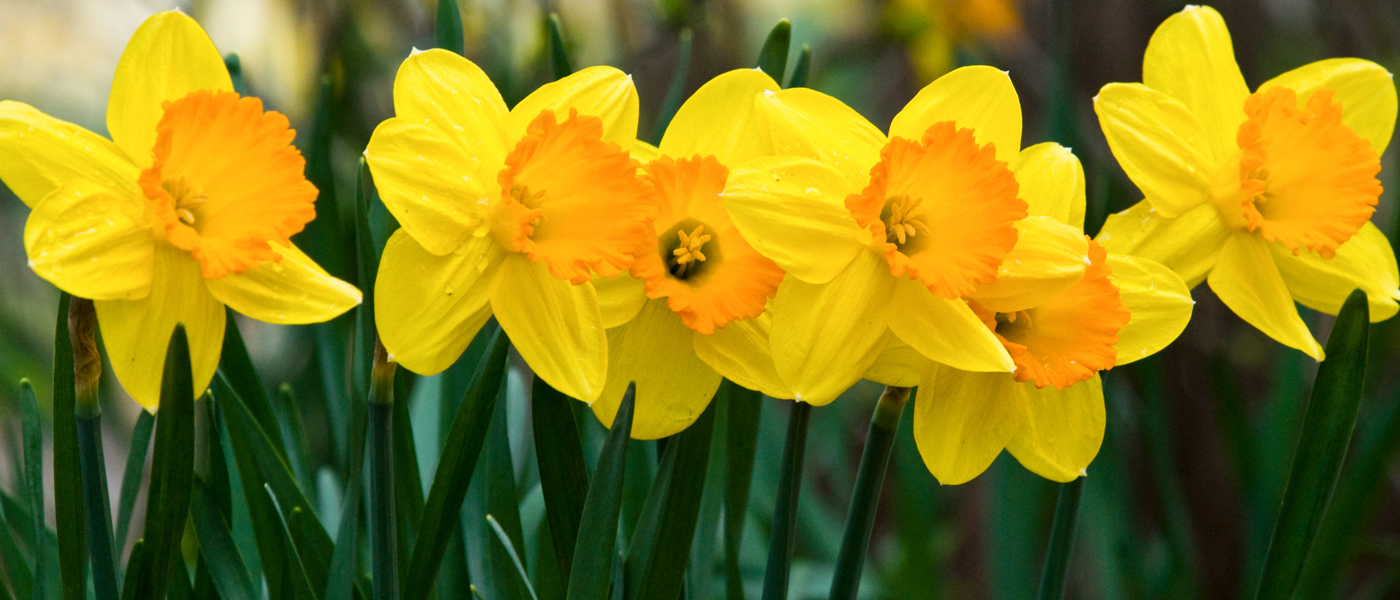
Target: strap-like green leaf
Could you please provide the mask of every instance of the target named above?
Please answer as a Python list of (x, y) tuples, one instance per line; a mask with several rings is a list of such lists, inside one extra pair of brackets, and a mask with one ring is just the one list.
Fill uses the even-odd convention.
[(497, 540), (509, 557), (514, 567), (520, 581), (533, 600), (538, 600), (538, 596), (530, 582), (529, 577), (516, 549), (510, 538), (493, 515), (487, 514), (486, 519), (488, 524)]
[[(609, 583), (615, 566), (623, 563), (616, 558), (616, 545), (628, 449), (633, 419), (635, 398), (635, 383), (627, 388), (601, 453), (583, 507), (576, 547), (587, 550), (575, 553), (570, 571), (567, 600), (604, 600), (608, 597)], [(619, 577), (617, 584), (620, 590), (623, 584)]]
[(426, 585), (407, 585), (411, 582), (426, 582), (434, 580), (453, 533), (459, 529), (462, 506), (495, 409), (505, 370), (509, 342), (505, 334), (498, 329), (490, 342), (485, 368), (468, 390), (452, 423), (423, 513), (422, 530), (414, 545), (402, 594), (403, 600), (423, 600), (430, 591)]
[(1343, 465), (1355, 425), (1366, 372), (1369, 326), (1369, 309), (1365, 292), (1356, 289), (1346, 300), (1334, 324), (1326, 345), (1326, 359), (1319, 367), (1294, 456), (1294, 460), (1266, 558), (1256, 598), (1263, 600), (1288, 600), (1292, 595), (1324, 518)]
[(796, 401), (791, 408), (779, 474), (777, 497), (775, 504), (772, 531), (762, 596), (763, 600), (784, 600), (788, 597), (789, 577), (796, 531), (798, 503), (802, 486), (802, 478), (808, 427), (812, 405)]
[(33, 572), (35, 588), (33, 594), (35, 598), (44, 598), (49, 595), (46, 589), (48, 576), (47, 553), (47, 531), (44, 521), (44, 494), (42, 456), (42, 424), (37, 399), (32, 386), (27, 379), (22, 379), (19, 390), (21, 413), (24, 477), (30, 520), (29, 526), (33, 528), (36, 545), (31, 548), (35, 565)]
[(667, 441), (657, 475), (647, 499), (641, 518), (633, 535), (626, 562), (628, 598), (673, 598), (680, 594), (699, 512), (715, 421), (715, 407), (712, 401), (695, 423)]
[(234, 543), (230, 530), (211, 491), (203, 482), (196, 481), (192, 491), (191, 516), (210, 577), (220, 597), (226, 600), (259, 600), (260, 595), (247, 571)]
[(155, 424), (155, 416), (147, 411), (141, 410), (133, 429), (128, 456), (125, 464), (119, 498), (117, 517), (115, 524), (116, 533), (113, 539), (118, 547), (124, 547), (141, 482), (151, 438)]
[(811, 50), (809, 44), (803, 44), (802, 48), (786, 87), (789, 88), (795, 88), (806, 87), (810, 73)]
[(298, 551), (295, 541), (291, 532), (292, 526), (292, 521), (301, 517), (302, 512), (300, 506), (289, 510), (282, 505), (272, 488), (265, 484), (262, 489), (269, 496), (279, 515), (286, 514), (287, 518), (279, 519), (280, 531), (284, 547), (292, 549), (287, 555), (288, 561), (286, 565), (290, 583), (296, 591), (297, 597), (306, 600), (319, 600), (319, 596), (305, 566), (306, 562), (302, 552)]
[(53, 367), (53, 433), (54, 493), (59, 562), (64, 600), (85, 600), (87, 555), (86, 534), (82, 501), (82, 487), (75, 405), (73, 356), (68, 326), (68, 314), (71, 295), (61, 291), (55, 330), (55, 345)]
[(758, 430), (763, 404), (762, 395), (758, 392), (746, 389), (730, 381), (725, 381), (721, 391), (727, 397), (725, 486), (723, 539), (726, 587), (729, 598), (743, 598), (743, 580), (740, 572), (739, 557), (753, 476), (754, 457), (756, 452)]
[(460, 8), (456, 0), (439, 0), (436, 15), (436, 39), (437, 47), (459, 54), (464, 53), (464, 36)]
[(791, 23), (786, 19), (781, 19), (771, 30), (760, 52), (756, 66), (780, 84), (784, 80), (784, 76), (789, 53), (791, 34)]
[(550, 13), (547, 20), (550, 49), (549, 59), (552, 75), (555, 80), (563, 79), (574, 72), (564, 43), (561, 24), (557, 13)]
[(286, 461), (286, 450), (283, 446), (279, 426), (261, 379), (254, 367), (242, 338), (232, 309), (226, 309), (226, 324), (218, 371), (227, 381), (231, 389), (241, 400), (240, 404), (251, 414), (255, 422), (264, 430), (272, 434), (273, 448), (282, 461)]
[(567, 587), (584, 503), (588, 493), (589, 481), (581, 441), (570, 403), (571, 399), (536, 377), (532, 386), (531, 404), (534, 439), (542, 491), (551, 535), (563, 583)]

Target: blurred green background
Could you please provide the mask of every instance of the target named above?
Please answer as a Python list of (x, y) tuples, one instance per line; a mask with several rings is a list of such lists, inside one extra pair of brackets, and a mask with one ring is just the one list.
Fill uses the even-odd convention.
[[(1106, 82), (1141, 80), (1141, 55), (1154, 28), (1184, 3), (1161, 0), (800, 0), (691, 2), (686, 0), (461, 1), (467, 56), (487, 69), (510, 105), (549, 79), (544, 22), (550, 11), (560, 15), (574, 67), (609, 63), (631, 74), (642, 99), (640, 138), (655, 142), (654, 119), (677, 68), (678, 36), (686, 28), (695, 36), (685, 93), (725, 70), (752, 66), (765, 35), (779, 17), (792, 20), (794, 53), (806, 43), (812, 48), (811, 86), (847, 102), (882, 128), (923, 85), (955, 66), (986, 63), (1008, 70), (1020, 94), (1025, 118), (1023, 146), (1052, 139), (1072, 148), (1086, 165), (1089, 233), (1141, 196), (1111, 158), (1089, 101)], [(1089, 468), (1068, 598), (1237, 598), (1253, 590), (1316, 365), (1244, 324), (1201, 286), (1193, 320), (1180, 339), (1158, 357), (1104, 374), (1109, 420), (1103, 450)], [(238, 52), (249, 89), (295, 123), (312, 180), (323, 190), (316, 222), (296, 240), (333, 273), (353, 282), (351, 208), (356, 161), (375, 125), (391, 115), (394, 70), (411, 49), (434, 46), (434, 0), (207, 0), (177, 3), (204, 26), (222, 53)], [(1034, 594), (1056, 489), (1003, 455), (987, 473), (967, 485), (942, 488), (922, 466), (905, 417), (882, 500), (862, 592), (867, 598), (1029, 598)], [(1373, 326), (1368, 388), (1348, 462), (1298, 598), (1400, 598), (1400, 326), (1393, 320)], [(0, 95), (103, 133), (107, 93), (121, 49), (140, 21), (171, 4), (132, 0), (0, 0)], [(1390, 0), (1229, 0), (1214, 4), (1231, 28), (1240, 65), (1251, 87), (1285, 70), (1327, 57), (1357, 56), (1400, 70), (1400, 4)], [(331, 514), (346, 443), (348, 318), (314, 327), (281, 327), (243, 320), (240, 327), (267, 385), (291, 384), (307, 434), (298, 472)], [(19, 457), (18, 380), (28, 376), (48, 402), (57, 291), (28, 270), (21, 240), (27, 208), (0, 186), (0, 490), (15, 494)], [(835, 404), (813, 411), (791, 596), (825, 598), (867, 422), (880, 386), (863, 382)], [(767, 399), (763, 412), (742, 560), (751, 598), (761, 582), (788, 403)], [(530, 377), (516, 358), (508, 407), (512, 463), (527, 535), (542, 521), (527, 402)], [(439, 390), (457, 383), (441, 376), (420, 379), (410, 402), (423, 476), (431, 477), (443, 428)], [(103, 378), (107, 458), (114, 506), (136, 412), (109, 373)], [(714, 514), (702, 513), (689, 598), (720, 597), (722, 571), (696, 577), (715, 556)], [(1400, 233), (1396, 207), (1397, 152), (1382, 157), (1384, 194), (1374, 220), (1393, 242)], [(585, 444), (593, 461), (602, 439), (602, 425), (585, 417)], [(1332, 318), (1303, 310), (1317, 335), (1324, 339)], [(635, 453), (637, 465), (655, 469), (655, 452)], [(630, 469), (641, 495), (645, 493), (646, 469)], [(527, 561), (532, 574), (543, 567), (534, 546)]]

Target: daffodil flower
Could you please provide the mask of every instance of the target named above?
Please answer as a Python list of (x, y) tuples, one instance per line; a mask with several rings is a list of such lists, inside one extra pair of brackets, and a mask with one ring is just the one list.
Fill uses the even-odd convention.
[(0, 102), (0, 177), (31, 209), (23, 239), (34, 272), (72, 295), (93, 300), (111, 368), (127, 392), (150, 411), (157, 408), (166, 349), (176, 323), (183, 323), (188, 334), (196, 395), (203, 392), (217, 369), (226, 320), (225, 305), (248, 316), (272, 323), (294, 324), (326, 321), (359, 304), (362, 295), (352, 286), (330, 276), (288, 240), (315, 216), (316, 188), (303, 177), (305, 161), (291, 144), (294, 134), (283, 114), (264, 111), (260, 100), (236, 95), (221, 56), (203, 30), (191, 18), (174, 11), (149, 17), (132, 36), (117, 68), (108, 104), (107, 125), (112, 141), (73, 124), (60, 121), (19, 102)]
[(400, 67), (393, 87), (396, 116), (378, 125), (365, 153), (382, 201), (402, 226), (386, 244), (376, 282), (375, 309), (379, 336), (394, 361), (419, 374), (439, 373), (454, 362), (493, 313), (521, 355), (540, 378), (567, 395), (590, 402), (602, 392), (607, 366), (607, 341), (597, 293), (590, 281), (594, 275), (615, 276), (632, 266), (634, 252), (655, 212), (648, 187), (636, 175), (638, 162), (627, 153), (635, 136), (639, 100), (629, 77), (610, 67), (591, 67), (537, 89), (509, 112), (496, 88), (476, 64), (445, 50), (416, 51)]
[[(771, 349), (776, 371), (796, 399), (818, 405), (828, 403), (873, 368), (883, 353), (905, 346), (915, 355), (970, 371), (1012, 371), (1013, 359), (962, 299), (1012, 272), (1031, 271), (1048, 261), (1060, 267), (1038, 273), (1044, 285), (1070, 285), (1084, 274), (1087, 246), (1081, 232), (1050, 219), (1028, 219), (1016, 173), (1021, 129), (1020, 104), (1007, 74), (989, 67), (969, 67), (954, 71), (926, 87), (894, 118), (889, 138), (840, 101), (812, 90), (794, 89), (761, 95), (756, 105), (778, 157), (755, 159), (735, 168), (723, 198), (736, 225), (750, 243), (787, 272), (773, 301)], [(1013, 281), (996, 292), (1010, 298), (1036, 291)], [(919, 370), (887, 369), (886, 378), (917, 378)], [(1003, 262), (1018, 244), (1026, 260)]]
[(595, 280), (607, 307), (609, 364), (606, 387), (592, 409), (605, 424), (611, 424), (628, 383), (636, 382), (636, 401), (632, 432), (639, 439), (661, 438), (679, 432), (700, 416), (721, 383), (721, 376), (774, 397), (791, 398), (773, 368), (768, 349), (769, 314), (764, 310), (785, 274), (773, 261), (760, 255), (734, 226), (722, 197), (732, 165), (773, 152), (754, 119), (756, 98), (780, 87), (758, 69), (726, 72), (704, 85), (678, 110), (655, 153), (643, 167), (643, 178), (651, 186), (659, 211), (627, 277)]
[(1324, 352), (1296, 311), (1294, 302), (1335, 315), (1351, 289), (1365, 289), (1373, 322), (1395, 315), (1400, 285), (1394, 253), (1383, 234), (1369, 221), (1381, 191), (1378, 162), (1394, 131), (1397, 108), (1396, 90), (1390, 73), (1374, 63), (1357, 59), (1331, 59), (1313, 63), (1275, 77), (1250, 94), (1235, 61), (1229, 33), (1219, 13), (1208, 7), (1189, 7), (1166, 20), (1152, 36), (1144, 58), (1143, 83), (1106, 85), (1095, 99), (1095, 108), (1111, 149), (1146, 200), (1108, 220), (1097, 240), (1110, 251), (1145, 256), (1169, 266), (1193, 287), (1204, 280), (1234, 313), (1280, 342), (1322, 361)]
[[(1010, 451), (1027, 469), (1052, 480), (1069, 481), (1086, 473), (1102, 442), (1105, 424), (1104, 400), (1099, 372), (1149, 356), (1173, 342), (1189, 321), (1193, 303), (1184, 280), (1163, 265), (1141, 257), (1110, 254), (1095, 242), (1088, 242), (1088, 265), (1080, 278), (1065, 285), (1063, 280), (1048, 280), (1032, 271), (1012, 272), (968, 297), (969, 304), (1011, 355), (1017, 366), (1013, 373), (978, 373), (926, 362), (918, 383), (913, 429), (917, 445), (928, 468), (942, 484), (964, 483), (984, 471), (1004, 448)], [(1045, 143), (1023, 150), (1016, 171), (1032, 219), (1046, 219), (1082, 231), (1085, 203), (1083, 172), (1077, 157), (1056, 143)], [(1027, 292), (1014, 298), (1000, 293), (998, 286), (1023, 288)], [(1008, 263), (1016, 260), (1023, 238), (1008, 256)]]

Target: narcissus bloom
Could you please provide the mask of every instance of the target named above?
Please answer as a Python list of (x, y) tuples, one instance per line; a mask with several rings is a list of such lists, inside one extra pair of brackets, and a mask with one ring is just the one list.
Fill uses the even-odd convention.
[(637, 383), (632, 436), (642, 439), (660, 438), (679, 432), (700, 416), (721, 383), (721, 375), (771, 396), (792, 398), (775, 372), (768, 351), (769, 316), (764, 310), (785, 274), (773, 261), (759, 254), (735, 228), (722, 197), (732, 167), (748, 159), (772, 153), (771, 146), (755, 120), (755, 102), (765, 93), (780, 89), (771, 78), (754, 68), (724, 73), (700, 88), (678, 111), (662, 139), (657, 155), (644, 165), (642, 177), (651, 188), (659, 210), (628, 276), (594, 281), (607, 301), (609, 368), (605, 390), (592, 409), (605, 424), (611, 424), (628, 383)]
[[(1087, 246), (1081, 232), (1048, 219), (1028, 219), (1016, 173), (1021, 129), (1020, 102), (1006, 73), (987, 67), (968, 67), (952, 72), (926, 87), (894, 118), (889, 138), (843, 103), (812, 90), (794, 89), (762, 95), (756, 104), (779, 156), (751, 161), (734, 169), (724, 201), (736, 225), (753, 246), (788, 272), (773, 301), (771, 348), (776, 372), (798, 400), (820, 405), (829, 402), (868, 372), (887, 348), (906, 347), (921, 357), (971, 371), (1012, 371), (1013, 359), (962, 299), (1012, 272), (1041, 269), (1044, 257), (1061, 257), (1055, 270), (1036, 270), (1044, 285), (1068, 285), (1083, 276)], [(1029, 260), (1002, 262), (1018, 243)], [(1014, 297), (1028, 291), (1012, 284), (996, 293)], [(917, 369), (903, 375), (917, 378)]]
[(1144, 57), (1143, 84), (1108, 84), (1096, 98), (1095, 107), (1112, 151), (1146, 199), (1131, 209), (1110, 217), (1098, 239), (1109, 251), (1151, 257), (1178, 272), (1192, 288), (1204, 280), (1232, 311), (1276, 340), (1321, 360), (1324, 352), (1296, 311), (1294, 302), (1335, 315), (1351, 290), (1362, 287), (1368, 295), (1372, 321), (1387, 319), (1400, 309), (1400, 278), (1391, 246), (1370, 220), (1381, 191), (1378, 162), (1395, 129), (1397, 93), (1390, 73), (1374, 63), (1356, 59), (1332, 59), (1312, 63), (1274, 78), (1250, 93), (1235, 61), (1230, 36), (1221, 16), (1210, 7), (1190, 7), (1166, 20), (1153, 35)]
[(453, 363), (492, 313), (535, 373), (566, 395), (590, 402), (602, 392), (607, 365), (607, 341), (597, 293), (590, 281), (595, 274), (610, 277), (629, 269), (655, 210), (648, 186), (635, 176), (639, 165), (628, 153), (635, 136), (639, 101), (629, 77), (611, 67), (593, 67), (539, 88), (508, 112), (498, 90), (475, 64), (447, 50), (416, 52), (401, 65), (394, 86), (395, 116), (377, 126), (365, 153), (382, 200), (402, 226), (387, 242), (376, 281), (375, 308), (379, 336), (392, 359), (420, 375), (438, 373)]
[[(1005, 447), (1026, 467), (1050, 480), (1069, 481), (1083, 474), (1097, 453), (1104, 435), (1105, 411), (1099, 372), (1149, 356), (1172, 342), (1186, 326), (1193, 303), (1183, 279), (1164, 266), (1144, 258), (1110, 254), (1096, 243), (1088, 242), (1089, 265), (1078, 280), (1045, 282), (1032, 271), (1008, 273), (968, 298), (968, 303), (1009, 352), (1017, 367), (1014, 373), (977, 373), (929, 362), (920, 377), (913, 427), (917, 445), (928, 468), (942, 484), (964, 483), (984, 471)], [(1023, 150), (1016, 170), (1032, 219), (1046, 219), (1082, 231), (1085, 204), (1083, 170), (1070, 151), (1051, 142)], [(997, 293), (997, 286), (1017, 286), (1026, 292), (1015, 297)], [(1007, 257), (1014, 263), (1027, 235)]]
[(226, 320), (225, 305), (248, 316), (273, 323), (293, 324), (326, 321), (359, 304), (362, 295), (352, 286), (330, 276), (288, 240), (315, 216), (316, 188), (303, 177), (305, 161), (291, 144), (294, 134), (283, 114), (264, 111), (260, 100), (236, 95), (221, 57), (203, 30), (191, 18), (174, 11), (152, 16), (137, 29), (118, 64), (108, 105), (107, 126), (113, 141), (14, 101), (0, 102), (0, 179), (33, 209), (25, 227), (24, 243), (33, 271), (68, 293), (93, 300), (111, 367), (128, 394), (151, 411), (157, 408), (166, 349), (176, 323), (183, 323), (188, 334), (196, 395), (204, 390), (217, 368)]

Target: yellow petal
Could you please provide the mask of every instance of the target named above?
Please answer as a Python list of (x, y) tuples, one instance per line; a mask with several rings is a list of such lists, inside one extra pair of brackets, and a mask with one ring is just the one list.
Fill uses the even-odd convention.
[(887, 329), (887, 316), (895, 281), (882, 257), (872, 252), (860, 252), (848, 267), (828, 283), (819, 285), (808, 284), (792, 276), (784, 278), (772, 303), (774, 313), (771, 343), (774, 363), (780, 376), (793, 393), (794, 399), (819, 406), (829, 403), (862, 377), (879, 355), (882, 348), (881, 342)]
[(890, 126), (890, 136), (919, 141), (927, 129), (936, 122), (953, 121), (960, 128), (972, 128), (978, 145), (994, 144), (998, 160), (1011, 163), (1020, 151), (1022, 128), (1022, 113), (1018, 95), (1007, 73), (989, 66), (967, 66), (949, 72), (923, 88), (894, 118)]
[(927, 467), (942, 485), (964, 484), (983, 472), (1022, 427), (1029, 415), (1028, 400), (1023, 388), (1009, 373), (973, 373), (935, 364), (923, 376), (915, 398), (913, 430), (918, 449)]
[(403, 228), (391, 235), (382, 255), (375, 285), (374, 310), (378, 333), (384, 346), (393, 359), (411, 371), (425, 375), (437, 374), (454, 363), (491, 315), (490, 297), (493, 281), (503, 253), (488, 237), (474, 238), (448, 255), (438, 256), (427, 251)]
[(109, 133), (117, 144), (136, 165), (145, 168), (151, 164), (158, 123), (163, 115), (163, 102), (176, 100), (196, 90), (233, 91), (232, 83), (221, 56), (207, 35), (193, 19), (176, 11), (166, 11), (148, 18), (137, 30), (129, 41), (116, 69), (109, 99), (106, 120)]
[(1013, 166), (1014, 175), (1020, 187), (1018, 196), (1028, 204), (1028, 213), (1032, 216), (1046, 216), (1076, 228), (1082, 231), (1086, 207), (1085, 176), (1080, 160), (1067, 148), (1053, 142), (1046, 142), (1021, 150)]
[(577, 285), (552, 277), (546, 264), (533, 262), (519, 254), (510, 254), (503, 259), (491, 293), (491, 305), (502, 327), (521, 356), (536, 374), (561, 393), (591, 403), (602, 392), (607, 368), (607, 340), (595, 289), (590, 283)]
[(1319, 361), (1324, 359), (1323, 350), (1298, 314), (1294, 302), (1270, 252), (1269, 245), (1261, 236), (1240, 231), (1230, 237), (1220, 255), (1219, 261), (1208, 277), (1209, 286), (1229, 308), (1247, 322), (1284, 345), (1300, 350)]
[(49, 116), (26, 104), (10, 101), (0, 101), (0, 178), (26, 205), (33, 207), (47, 195), (69, 180), (83, 178), (114, 190), (136, 193), (136, 180), (141, 172), (116, 144), (84, 128)]
[(208, 292), (197, 261), (170, 245), (156, 248), (150, 295), (138, 300), (98, 300), (94, 302), (104, 345), (110, 365), (119, 382), (132, 398), (152, 412), (158, 408), (166, 351), (176, 324), (183, 323), (188, 337), (195, 395), (202, 395), (216, 371), (220, 356), (226, 319), (224, 307)]
[(647, 302), (644, 282), (625, 273), (613, 278), (598, 278), (593, 280), (604, 324), (607, 329), (612, 329), (620, 326), (633, 319)]
[(638, 120), (639, 100), (630, 76), (613, 67), (595, 66), (578, 71), (562, 79), (543, 85), (519, 102), (509, 113), (510, 139), (518, 139), (523, 136), (529, 123), (545, 109), (555, 110), (556, 119), (561, 122), (567, 119), (571, 109), (577, 109), (579, 114), (597, 116), (603, 120), (603, 140), (618, 143), (624, 151), (629, 150), (635, 138)]
[(636, 382), (635, 407), (631, 434), (633, 439), (657, 439), (678, 433), (695, 421), (709, 404), (721, 382), (721, 376), (699, 359), (691, 342), (694, 332), (684, 325), (680, 317), (666, 307), (666, 299), (655, 299), (647, 302), (635, 319), (620, 327), (607, 331), (608, 370), (606, 383), (602, 393), (591, 408), (604, 425), (610, 427), (629, 383)]
[(757, 127), (755, 99), (761, 92), (777, 92), (781, 87), (759, 69), (740, 69), (721, 74), (700, 87), (679, 109), (668, 126), (660, 145), (660, 151), (668, 156), (687, 158), (695, 154), (716, 156), (722, 164), (733, 165), (752, 158), (772, 154), (771, 140)]
[(1142, 256), (1163, 264), (1181, 276), (1189, 288), (1193, 288), (1205, 279), (1207, 274), (1214, 265), (1231, 231), (1220, 218), (1219, 213), (1213, 204), (1203, 204), (1174, 219), (1163, 218), (1148, 201), (1141, 201), (1124, 211), (1109, 216), (1096, 240), (1111, 254), (1135, 255)]
[(324, 322), (334, 318), (359, 305), (362, 299), (362, 293), (351, 284), (331, 276), (299, 249), (292, 245), (284, 246), (274, 241), (270, 247), (283, 258), (277, 262), (264, 263), (257, 268), (207, 281), (209, 289), (216, 299), (242, 314), (267, 322), (281, 324), (303, 324)]
[(146, 297), (151, 288), (156, 250), (153, 236), (138, 201), (127, 192), (116, 191), (86, 179), (73, 179), (60, 186), (36, 205), (25, 225), (24, 242), (30, 266), (36, 274), (73, 295), (84, 298), (106, 300), (136, 299)]
[(772, 311), (768, 310), (754, 318), (735, 320), (707, 335), (695, 331), (693, 343), (697, 356), (708, 365), (730, 381), (751, 390), (757, 390), (770, 397), (792, 400), (793, 394), (778, 374), (770, 350), (770, 334), (772, 326)]
[(1323, 88), (1332, 89), (1335, 93), (1334, 100), (1341, 103), (1343, 108), (1342, 122), (1362, 137), (1368, 139), (1378, 155), (1384, 154), (1395, 128), (1397, 109), (1397, 91), (1391, 74), (1384, 68), (1370, 61), (1353, 58), (1335, 58), (1315, 62), (1289, 71), (1272, 79), (1260, 86), (1259, 91), (1281, 86), (1294, 89), (1298, 95), (1298, 106), (1304, 106), (1314, 91)]
[(499, 167), (494, 171), (479, 167), (485, 162), (497, 160), (469, 154), (434, 128), (403, 118), (393, 118), (383, 122), (375, 129), (365, 153), (376, 187), (385, 206), (407, 232), (431, 253), (441, 256), (450, 253), (466, 242), (483, 220), (483, 213), (499, 193), (496, 177)]
[(1143, 81), (1147, 86), (1164, 93), (1183, 103), (1201, 125), (1206, 137), (1204, 155), (1216, 161), (1222, 161), (1237, 153), (1236, 134), (1238, 127), (1245, 119), (1243, 104), (1249, 92), (1235, 59), (1231, 38), (1222, 17), (1211, 7), (1189, 6), (1162, 23), (1151, 38), (1144, 57)]
[(1372, 223), (1368, 221), (1356, 235), (1341, 245), (1332, 259), (1324, 259), (1314, 253), (1305, 251), (1296, 256), (1285, 246), (1279, 243), (1269, 244), (1270, 250), (1293, 298), (1303, 305), (1328, 314), (1337, 314), (1346, 298), (1353, 289), (1361, 288), (1368, 294), (1370, 321), (1377, 322), (1385, 320), (1397, 314), (1397, 302), (1400, 298), (1400, 280), (1394, 251), (1383, 233)]
[[(1204, 153), (1206, 138), (1201, 125), (1180, 101), (1145, 85), (1113, 83), (1104, 87), (1095, 99), (1094, 106), (1106, 138), (1116, 159), (1148, 200), (1166, 217), (1175, 217), (1206, 202), (1210, 196), (1210, 186), (1216, 162)], [(1243, 116), (1242, 106), (1236, 110)]]
[(1007, 444), (1006, 448), (1027, 469), (1053, 481), (1068, 482), (1087, 474), (1086, 470), (1099, 451), (1103, 440), (1106, 418), (1101, 379), (1097, 374), (1090, 379), (1060, 390), (1050, 387), (1038, 389), (1028, 382), (1020, 384), (1028, 399), (1029, 414), (1022, 428)]
[(912, 347), (899, 340), (892, 332), (887, 333), (883, 350), (872, 366), (865, 373), (864, 378), (889, 386), (902, 387), (916, 387), (923, 373), (931, 367), (931, 362)]
[(433, 157), (445, 165), (470, 172), (479, 171), (486, 175), (481, 184), (495, 184), (495, 176), (515, 140), (508, 137), (507, 108), (498, 90), (483, 71), (474, 63), (453, 52), (439, 48), (414, 53), (402, 63), (396, 75), (393, 90), (395, 116), (406, 122), (424, 125), (437, 132), (442, 139), (452, 142), (467, 156), (471, 157), (470, 164), (455, 164), (455, 155)]
[(725, 208), (747, 242), (762, 255), (772, 260), (789, 273), (809, 283), (825, 283), (837, 275), (864, 246), (863, 233), (844, 204), (845, 195), (858, 191), (835, 169), (810, 159), (786, 156), (755, 159), (733, 168), (722, 196)]
[(888, 317), (889, 327), (900, 340), (913, 348), (927, 359), (967, 371), (990, 371), (1011, 372), (1016, 367), (1004, 347), (987, 326), (974, 314), (965, 301), (958, 299), (949, 300), (936, 295), (919, 282), (902, 278), (895, 285)]
[(1047, 216), (1031, 216), (1014, 223), (1019, 235), (1015, 245), (1002, 262), (995, 281), (978, 287), (972, 298), (993, 311), (1013, 313), (1040, 305), (1044, 300), (1074, 286), (1083, 276), (1089, 261), (1087, 241), (1081, 230)]
[(630, 153), (633, 158), (643, 162), (649, 162), (655, 160), (661, 156), (660, 150), (655, 146), (641, 140), (635, 140), (630, 149)]
[(1163, 349), (1178, 337), (1189, 321), (1194, 305), (1189, 289), (1179, 276), (1161, 264), (1142, 257), (1110, 254), (1107, 261), (1111, 271), (1109, 278), (1118, 289), (1121, 301), (1130, 313), (1130, 321), (1118, 332), (1119, 342), (1114, 346), (1117, 352), (1116, 365), (1123, 365), (1146, 357)]
[(879, 160), (879, 154), (887, 138), (864, 117), (835, 98), (807, 88), (793, 88), (770, 94), (766, 93), (756, 97), (761, 123), (769, 130), (775, 154), (798, 156), (815, 160), (834, 168), (852, 182), (853, 192), (857, 192), (865, 186), (869, 171)]

